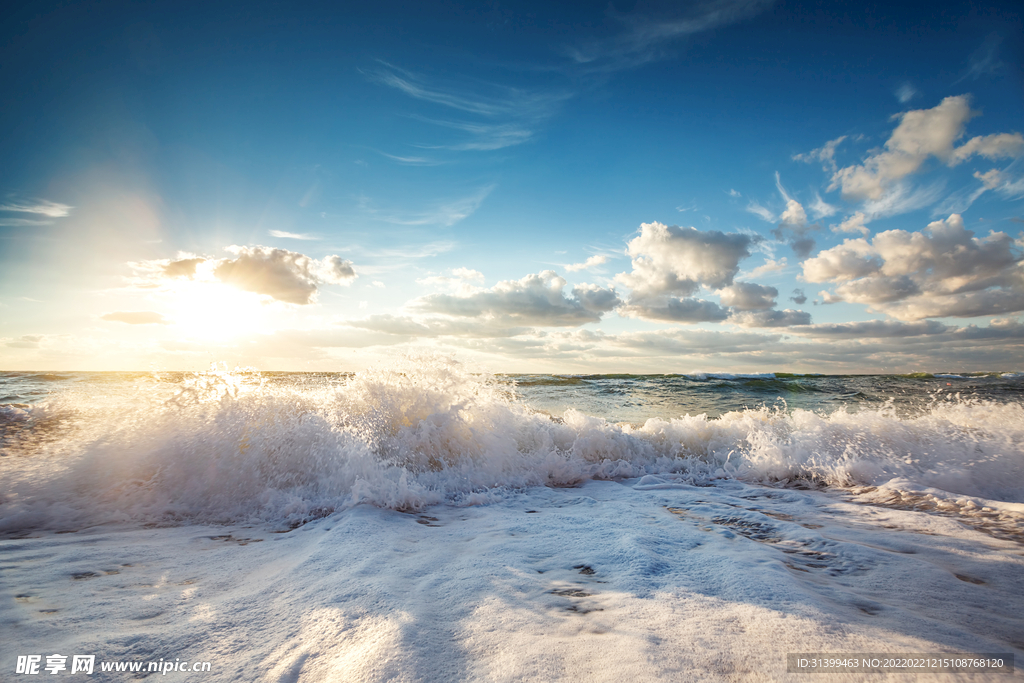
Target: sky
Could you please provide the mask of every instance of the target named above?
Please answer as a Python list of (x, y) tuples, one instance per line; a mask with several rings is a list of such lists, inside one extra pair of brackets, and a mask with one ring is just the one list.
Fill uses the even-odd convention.
[(595, 373), (788, 372), (852, 373), (1024, 370), (1024, 19), (1018, 3), (789, 2), (782, 0), (544, 3), (491, 1), (470, 3), (30, 2), (4, 8), (0, 34), (0, 370), (202, 370), (214, 363), (271, 370), (354, 371), (408, 354), (443, 354), (494, 372)]

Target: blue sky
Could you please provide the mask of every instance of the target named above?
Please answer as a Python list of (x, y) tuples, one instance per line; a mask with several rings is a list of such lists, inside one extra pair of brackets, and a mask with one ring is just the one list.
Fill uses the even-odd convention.
[(580, 372), (1019, 370), (1024, 336), (1022, 15), (1014, 3), (878, 4), (717, 0), (699, 3), (441, 3), (329, 4), (32, 3), (4, 12), (0, 66), (3, 97), (0, 179), (0, 369), (197, 369), (216, 361), (275, 369), (353, 370), (408, 352), (442, 352), (497, 371)]

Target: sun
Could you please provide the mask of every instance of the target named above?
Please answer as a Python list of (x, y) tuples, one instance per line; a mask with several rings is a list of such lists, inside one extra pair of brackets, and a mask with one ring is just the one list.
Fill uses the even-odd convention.
[(248, 336), (272, 332), (271, 313), (272, 306), (262, 301), (261, 297), (218, 282), (186, 280), (174, 283), (166, 293), (169, 298), (169, 315), (175, 326), (192, 338), (210, 341), (229, 341)]

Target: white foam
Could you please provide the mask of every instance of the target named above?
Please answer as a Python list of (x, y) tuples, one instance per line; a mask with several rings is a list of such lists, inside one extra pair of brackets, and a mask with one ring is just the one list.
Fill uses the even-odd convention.
[(1018, 404), (999, 405), (957, 398), (936, 402), (915, 418), (900, 417), (892, 406), (852, 413), (841, 410), (828, 415), (779, 407), (729, 412), (716, 419), (704, 415), (649, 420), (641, 426), (617, 424), (570, 409), (560, 419), (532, 410), (504, 385), (447, 360), (421, 358), (355, 375), (347, 384), (273, 384), (252, 371), (203, 373), (179, 385), (153, 382), (98, 396), (66, 394), (32, 413), (62, 416), (61, 431), (35, 445), (31, 457), (0, 458), (0, 531), (34, 527), (74, 527), (113, 521), (299, 522), (362, 503), (405, 510), (442, 502), (465, 505), (493, 502), (525, 487), (570, 484), (588, 480), (673, 475), (672, 482), (730, 478), (752, 481), (811, 479), (834, 486), (879, 485), (899, 479), (951, 493), (1024, 503), (1024, 408)]

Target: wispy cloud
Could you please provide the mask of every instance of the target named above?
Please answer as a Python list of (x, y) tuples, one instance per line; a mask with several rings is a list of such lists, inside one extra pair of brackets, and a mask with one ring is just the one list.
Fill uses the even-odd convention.
[(576, 272), (596, 267), (605, 264), (611, 259), (606, 255), (595, 255), (588, 258), (583, 262), (565, 265), (565, 270), (569, 272)]
[(775, 214), (767, 208), (755, 201), (751, 201), (746, 208), (747, 211), (757, 216), (763, 220), (772, 223), (776, 222), (777, 218)]
[(459, 130), (469, 134), (471, 139), (462, 142), (444, 145), (418, 145), (425, 149), (446, 149), (456, 151), (491, 151), (521, 144), (528, 141), (534, 137), (533, 126), (526, 125), (527, 122), (517, 122), (496, 124), (478, 123), (459, 121), (428, 119), (421, 117), (415, 117), (427, 122), (452, 129)]
[(905, 104), (914, 98), (918, 93), (917, 89), (909, 82), (905, 82), (894, 93), (900, 103)]
[(320, 238), (312, 235), (306, 234), (291, 233), (289, 232), (277, 230), (271, 230), (267, 232), (271, 237), (287, 239), (304, 240), (316, 240)]
[(447, 162), (440, 160), (426, 157), (412, 156), (403, 156), (395, 155), (384, 152), (379, 152), (380, 154), (401, 164), (412, 166), (435, 166), (443, 164)]
[(487, 116), (493, 116), (515, 114), (535, 98), (520, 89), (501, 87), (502, 93), (496, 97), (488, 97), (475, 94), (460, 92), (453, 87), (445, 88), (426, 83), (422, 77), (385, 62), (380, 62), (381, 68), (364, 73), (374, 80), (399, 90), (411, 97), (469, 113)]
[(748, 272), (740, 273), (738, 277), (751, 279), (758, 278), (785, 270), (788, 266), (786, 257), (784, 257), (777, 261), (774, 259), (766, 259), (765, 263), (752, 269)]
[(749, 18), (763, 11), (773, 4), (775, 0), (712, 0), (685, 5), (684, 13), (663, 17), (641, 16), (618, 17), (626, 30), (611, 38), (591, 41), (570, 47), (567, 52), (577, 70), (589, 73), (610, 73), (629, 69), (670, 56), (668, 48), (671, 43), (684, 38)]
[(59, 203), (46, 200), (38, 200), (34, 202), (13, 202), (0, 205), (0, 211), (30, 213), (44, 215), (53, 218), (67, 217), (74, 207)]
[(497, 185), (492, 184), (481, 188), (471, 195), (445, 203), (441, 203), (429, 208), (419, 211), (409, 211), (405, 212), (381, 210), (373, 207), (368, 198), (363, 198), (360, 203), (360, 208), (366, 213), (382, 221), (398, 225), (416, 226), (421, 225), (438, 225), (449, 227), (465, 219), (474, 213)]
[(11, 227), (25, 227), (51, 225), (55, 222), (52, 220), (33, 219), (21, 218), (0, 218), (0, 226)]
[(976, 80), (984, 76), (997, 72), (1004, 64), (998, 57), (997, 52), (1002, 40), (998, 34), (994, 33), (987, 36), (979, 48), (973, 52), (969, 59), (969, 65), (967, 71), (953, 84), (957, 84), (967, 79)]
[[(462, 113), (460, 119), (432, 118), (415, 114), (413, 118), (464, 133), (463, 139), (439, 144), (418, 144), (423, 149), (446, 149), (456, 151), (491, 151), (523, 143), (533, 138), (537, 127), (556, 112), (560, 104), (571, 96), (569, 92), (532, 90), (474, 80), (440, 83), (432, 82), (423, 76), (380, 61), (378, 69), (362, 72), (372, 80), (395, 89), (412, 98)], [(417, 157), (401, 157), (386, 155), (402, 163), (421, 165), (433, 165), (433, 160)]]

